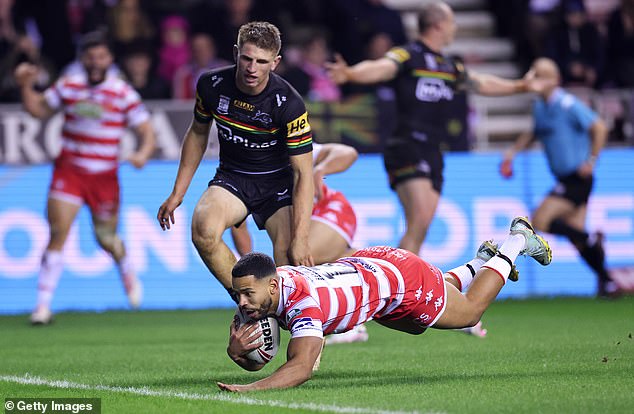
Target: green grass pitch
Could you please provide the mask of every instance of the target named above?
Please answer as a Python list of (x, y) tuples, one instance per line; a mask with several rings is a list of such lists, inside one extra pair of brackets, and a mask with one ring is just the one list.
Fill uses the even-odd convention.
[(241, 395), (220, 393), (214, 381), (242, 383), (254, 381), (270, 373), (284, 361), (288, 333), (283, 331), (283, 349), (263, 371), (252, 373), (244, 371), (226, 357), (228, 325), (234, 311), (228, 310), (80, 313), (59, 314), (51, 327), (30, 327), (26, 315), (0, 317), (0, 397), (93, 397), (102, 399), (102, 413), (297, 413), (320, 412), (351, 413), (584, 413), (634, 413), (634, 297), (612, 301), (572, 298), (495, 302), (483, 318), (489, 337), (480, 339), (456, 332), (431, 330), (420, 336), (407, 335), (368, 323), (370, 339), (368, 343), (335, 345), (325, 348), (320, 371), (310, 381), (295, 389), (259, 392)]

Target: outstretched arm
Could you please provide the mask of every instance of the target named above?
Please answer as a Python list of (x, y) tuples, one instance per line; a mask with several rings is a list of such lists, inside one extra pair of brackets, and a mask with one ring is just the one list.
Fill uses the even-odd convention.
[(322, 346), (323, 338), (308, 336), (310, 337), (291, 338), (287, 350), (287, 362), (284, 364), (268, 377), (252, 383), (243, 385), (235, 384), (225, 384), (218, 381), (217, 385), (222, 391), (242, 392), (271, 389), (287, 388), (297, 386), (303, 383), (311, 378), (313, 365), (317, 359)]
[(394, 61), (388, 58), (381, 58), (374, 60), (366, 60), (358, 63), (352, 66), (348, 66), (348, 64), (338, 53), (335, 57), (335, 62), (330, 62), (325, 65), (330, 77), (338, 84), (350, 83), (369, 84), (378, 83), (388, 81), (394, 78), (398, 71), (398, 64)]
[(539, 93), (549, 87), (555, 86), (555, 82), (551, 79), (536, 78), (533, 70), (529, 70), (522, 79), (506, 79), (494, 75), (468, 71), (467, 76), (466, 85), (467, 89), (479, 94), (490, 96), (503, 96), (528, 92)]

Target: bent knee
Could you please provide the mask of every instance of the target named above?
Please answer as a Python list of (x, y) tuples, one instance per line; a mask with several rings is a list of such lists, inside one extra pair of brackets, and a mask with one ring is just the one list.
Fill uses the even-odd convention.
[(208, 224), (201, 220), (192, 221), (192, 231), (191, 238), (194, 245), (198, 248), (204, 248), (213, 246), (222, 240), (222, 235), (223, 231)]

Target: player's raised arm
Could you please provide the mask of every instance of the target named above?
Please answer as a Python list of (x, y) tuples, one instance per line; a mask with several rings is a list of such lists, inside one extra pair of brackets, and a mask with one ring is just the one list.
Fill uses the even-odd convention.
[(55, 111), (48, 104), (43, 93), (38, 92), (33, 88), (37, 77), (37, 68), (35, 65), (28, 63), (22, 63), (16, 67), (14, 74), (16, 81), (20, 88), (21, 97), (25, 110), (31, 115), (39, 119), (45, 119), (51, 116)]
[(350, 83), (371, 84), (388, 81), (394, 78), (398, 71), (398, 64), (391, 59), (385, 57), (374, 60), (366, 60), (351, 66), (338, 54), (335, 57), (335, 62), (326, 63), (326, 68), (331, 79), (338, 84)]
[(246, 385), (217, 383), (218, 387), (223, 391), (242, 392), (271, 389), (278, 389), (298, 386), (311, 378), (313, 366), (320, 352), (322, 345), (322, 338), (314, 336), (306, 336), (308, 337), (291, 338), (287, 350), (287, 362), (284, 364), (268, 377)]

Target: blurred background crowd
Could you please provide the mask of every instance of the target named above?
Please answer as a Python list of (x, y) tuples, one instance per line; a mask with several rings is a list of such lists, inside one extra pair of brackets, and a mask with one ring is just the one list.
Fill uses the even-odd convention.
[[(154, 0), (0, 0), (0, 102), (19, 102), (19, 92), (12, 71), (19, 62), (28, 61), (38, 64), (40, 71), (38, 86), (45, 89), (64, 70), (72, 70), (77, 40), (82, 33), (98, 29), (106, 31), (110, 37), (117, 61), (116, 71), (121, 71), (145, 99), (192, 99), (196, 80), (202, 71), (233, 62), (232, 49), (240, 25), (252, 20), (267, 20), (279, 26), (283, 34), (282, 66), (278, 71), (310, 102), (335, 102), (353, 93), (381, 91), (381, 87), (338, 87), (326, 75), (322, 65), (338, 52), (350, 63), (381, 56), (392, 46), (404, 43), (415, 33), (415, 10), (419, 0), (187, 0), (182, 1)], [(467, 66), (510, 77), (521, 75), (536, 56), (549, 56), (558, 63), (564, 78), (564, 86), (585, 88), (591, 91), (632, 88), (634, 84), (634, 0), (462, 0), (448, 2), (454, 7), (459, 30), (452, 52), (463, 58)], [(628, 110), (620, 108), (621, 117), (626, 119)], [(612, 135), (627, 134), (619, 130)]]

